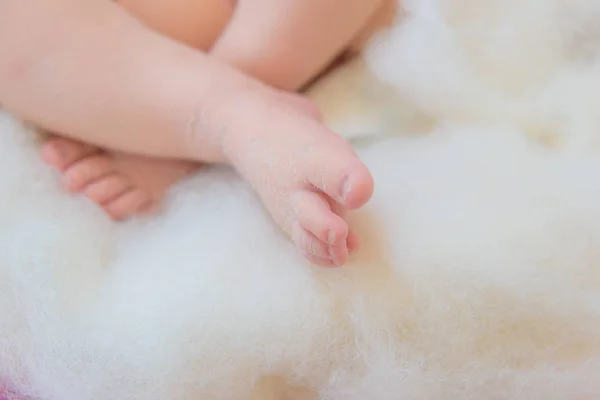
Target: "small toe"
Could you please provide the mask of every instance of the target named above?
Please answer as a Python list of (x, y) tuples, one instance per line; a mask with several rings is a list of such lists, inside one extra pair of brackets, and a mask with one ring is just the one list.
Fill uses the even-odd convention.
[(302, 252), (305, 258), (309, 260), (312, 264), (322, 267), (336, 267), (336, 264), (331, 259), (327, 258), (320, 258), (308, 253), (303, 251), (304, 252)]
[(347, 238), (346, 243), (349, 253), (351, 254), (359, 250), (360, 246), (360, 240), (357, 234), (352, 230), (350, 230)]
[(301, 227), (308, 231), (321, 241), (331, 245), (340, 245), (345, 244), (348, 232), (348, 226), (345, 220), (341, 217), (333, 212), (330, 204), (322, 193), (309, 190), (300, 190), (292, 195), (291, 200), (295, 215)]
[(91, 183), (83, 189), (83, 194), (97, 204), (102, 205), (111, 202), (132, 188), (132, 184), (128, 179), (121, 175), (115, 174), (111, 174), (97, 181)]
[(42, 158), (49, 164), (61, 170), (68, 168), (72, 164), (99, 151), (98, 148), (68, 139), (57, 137), (50, 139), (42, 145)]
[(316, 259), (325, 260), (330, 261), (332, 266), (340, 266), (346, 262), (348, 255), (348, 251), (345, 244), (341, 246), (330, 245), (316, 237), (315, 235), (301, 227), (298, 223), (294, 229), (293, 240), (305, 255), (309, 255)]
[(80, 191), (89, 184), (107, 175), (112, 172), (112, 165), (110, 160), (107, 156), (101, 155), (94, 155), (83, 159), (67, 168), (62, 177), (63, 184), (67, 190), (74, 192)]
[(104, 206), (105, 210), (113, 219), (118, 220), (126, 219), (134, 215), (148, 207), (150, 200), (146, 194), (140, 190), (133, 189), (126, 192)]
[(310, 232), (305, 229), (298, 223), (293, 227), (292, 239), (296, 244), (302, 251), (316, 256), (322, 258), (329, 258), (329, 245), (320, 239)]

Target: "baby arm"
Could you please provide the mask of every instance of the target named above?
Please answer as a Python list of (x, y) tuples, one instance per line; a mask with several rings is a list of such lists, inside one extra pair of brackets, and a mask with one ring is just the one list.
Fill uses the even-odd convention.
[(306, 84), (320, 72), (338, 55), (345, 49), (382, 5), (383, 0), (240, 0), (232, 21), (219, 40), (213, 50), (213, 54), (251, 75), (280, 89), (291, 91), (297, 90)]

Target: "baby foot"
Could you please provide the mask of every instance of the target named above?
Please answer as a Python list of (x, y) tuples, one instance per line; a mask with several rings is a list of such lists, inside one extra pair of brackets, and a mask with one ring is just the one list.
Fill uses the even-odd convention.
[[(278, 225), (289, 235), (310, 261), (321, 266), (338, 266), (344, 264), (350, 252), (358, 247), (358, 237), (350, 230), (345, 218), (347, 211), (361, 207), (371, 198), (374, 185), (371, 174), (348, 143), (337, 135), (327, 130), (318, 120), (318, 115), (308, 101), (293, 99), (287, 96), (277, 98), (268, 116), (254, 114), (254, 123), (250, 126), (245, 126), (226, 146), (227, 155), (240, 174), (249, 181)], [(270, 124), (268, 129), (261, 128), (266, 124)]]
[(162, 160), (101, 151), (96, 147), (60, 137), (53, 137), (42, 146), (42, 155), (45, 161), (62, 171), (61, 182), (66, 189), (74, 193), (81, 193), (100, 206), (115, 220), (122, 220), (139, 213), (145, 213), (154, 209), (170, 186), (198, 168), (197, 164), (183, 162)]

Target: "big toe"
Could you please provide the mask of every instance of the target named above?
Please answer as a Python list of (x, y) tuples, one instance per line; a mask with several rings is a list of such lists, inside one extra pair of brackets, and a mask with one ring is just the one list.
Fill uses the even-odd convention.
[(51, 165), (61, 170), (64, 170), (74, 163), (99, 151), (98, 148), (71, 140), (59, 137), (53, 137), (44, 143), (41, 150), (43, 159)]
[(372, 195), (374, 190), (374, 183), (373, 178), (369, 170), (360, 160), (347, 144), (340, 139), (341, 145), (321, 151), (310, 163), (311, 166), (309, 171), (308, 178), (309, 182), (314, 186), (325, 193), (338, 203), (349, 209), (356, 209), (368, 202)]
[(374, 181), (372, 176), (368, 169), (361, 163), (355, 163), (348, 167), (341, 183), (341, 195), (343, 199), (341, 203), (349, 209), (356, 209), (361, 207), (369, 201), (374, 191)]

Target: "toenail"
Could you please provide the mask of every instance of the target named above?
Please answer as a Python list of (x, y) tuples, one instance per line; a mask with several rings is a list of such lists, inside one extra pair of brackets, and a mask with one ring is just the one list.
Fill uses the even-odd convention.
[(347, 176), (343, 179), (341, 187), (341, 197), (345, 202), (351, 191), (351, 185), (350, 178)]

